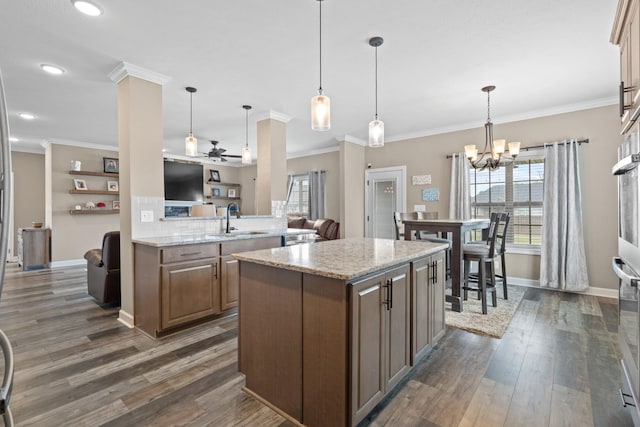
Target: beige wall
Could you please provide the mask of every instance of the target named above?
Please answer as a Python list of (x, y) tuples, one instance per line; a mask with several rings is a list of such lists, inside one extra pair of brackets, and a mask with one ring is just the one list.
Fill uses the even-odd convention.
[[(611, 167), (616, 161), (616, 148), (622, 141), (619, 131), (619, 122), (617, 106), (609, 106), (535, 119), (519, 121), (495, 126), (494, 131), (495, 138), (503, 138), (509, 141), (520, 140), (523, 147), (570, 138), (588, 138), (591, 142), (583, 147), (582, 185), (586, 251), (588, 270), (591, 286), (613, 289), (617, 288), (617, 281), (611, 270), (610, 261), (617, 251), (616, 197), (617, 193), (616, 180), (611, 174)], [(415, 204), (427, 204), (427, 210), (437, 210), (442, 218), (448, 217), (450, 162), (445, 156), (454, 151), (462, 151), (465, 144), (483, 144), (484, 128), (473, 129), (389, 143), (379, 149), (367, 148), (366, 161), (372, 163), (373, 168), (407, 165), (407, 208), (412, 209)], [(508, 261), (508, 272), (511, 276), (535, 280), (539, 279), (539, 256), (510, 255)], [(433, 187), (440, 188), (440, 202), (422, 202), (421, 189)], [(428, 174), (432, 176), (432, 186), (411, 186), (411, 176)]]
[(312, 171), (318, 171), (322, 170), (326, 171), (325, 194), (325, 217), (340, 221), (339, 209), (340, 207), (340, 193), (339, 189), (340, 181), (339, 156), (339, 151), (310, 156), (295, 158), (287, 160), (287, 174), (293, 175), (306, 173)]
[(103, 236), (106, 231), (120, 230), (119, 214), (98, 214), (72, 215), (68, 212), (77, 204), (83, 205), (90, 201), (96, 203), (102, 201), (108, 204), (119, 197), (110, 195), (70, 194), (69, 190), (74, 188), (74, 178), (84, 179), (89, 189), (106, 190), (107, 181), (112, 178), (70, 175), (71, 165), (71, 160), (80, 160), (82, 164), (82, 170), (99, 172), (103, 172), (103, 157), (119, 157), (117, 152), (54, 144), (50, 147), (52, 172), (51, 181), (51, 199), (52, 261), (65, 261), (82, 259), (85, 252), (90, 249), (101, 247)]
[(12, 159), (13, 183), (13, 195), (14, 205), (13, 212), (14, 216), (13, 243), (11, 250), (11, 257), (17, 256), (17, 228), (31, 227), (31, 222), (45, 222), (45, 156), (40, 154), (17, 152), (11, 152)]

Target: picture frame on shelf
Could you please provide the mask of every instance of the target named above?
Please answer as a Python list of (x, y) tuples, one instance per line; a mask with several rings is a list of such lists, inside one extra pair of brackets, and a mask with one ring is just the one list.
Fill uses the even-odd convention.
[(221, 195), (221, 193), (220, 188), (213, 188), (212, 191), (212, 196), (215, 197), (220, 197)]
[(74, 186), (75, 190), (81, 190), (86, 191), (88, 188), (85, 180), (83, 179), (74, 179)]
[(107, 181), (107, 190), (112, 192), (116, 192), (119, 191), (119, 185), (118, 181)]
[(105, 173), (119, 173), (119, 159), (117, 158), (103, 157), (103, 169)]
[(235, 198), (237, 193), (236, 194), (236, 189), (230, 188), (229, 190), (228, 188), (227, 196), (231, 198)]
[(214, 182), (221, 182), (220, 177), (219, 171), (217, 170), (210, 170), (210, 180)]
[(116, 200), (112, 201), (112, 209), (115, 210), (119, 210), (120, 208), (120, 202), (119, 200)]

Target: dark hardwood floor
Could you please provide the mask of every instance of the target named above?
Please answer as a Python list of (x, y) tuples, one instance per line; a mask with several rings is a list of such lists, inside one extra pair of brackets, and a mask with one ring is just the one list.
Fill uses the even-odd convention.
[[(0, 325), (13, 344), (16, 368), (14, 389), (10, 405), (17, 425), (52, 426), (140, 426), (144, 425), (167, 426), (287, 426), (291, 425), (276, 413), (242, 392), (243, 377), (237, 372), (237, 316), (233, 314), (156, 341), (117, 322), (117, 308), (101, 308), (86, 294), (86, 273), (84, 268), (76, 267), (24, 272), (10, 263), (0, 304)], [(498, 340), (450, 328), (435, 350), (415, 367), (408, 377), (361, 425), (390, 426), (627, 426), (632, 424), (623, 411), (617, 396), (620, 379), (617, 343), (617, 305), (615, 300), (529, 288), (504, 337)]]

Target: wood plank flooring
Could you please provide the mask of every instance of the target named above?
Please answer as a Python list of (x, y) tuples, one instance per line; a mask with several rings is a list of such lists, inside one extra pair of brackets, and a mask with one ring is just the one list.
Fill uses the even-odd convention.
[[(0, 327), (13, 343), (16, 368), (11, 406), (17, 426), (144, 426), (291, 426), (282, 417), (241, 391), (244, 379), (237, 371), (237, 316), (232, 314), (156, 341), (117, 322), (117, 308), (100, 308), (86, 293), (86, 269), (78, 267), (22, 272), (15, 264), (9, 264), (0, 305)], [(619, 385), (619, 351), (616, 344), (617, 305), (615, 300), (528, 288), (525, 296), (504, 337), (498, 340), (450, 328), (435, 350), (418, 364), (403, 383), (362, 422), (362, 426), (630, 426), (632, 422), (623, 411), (617, 396)]]

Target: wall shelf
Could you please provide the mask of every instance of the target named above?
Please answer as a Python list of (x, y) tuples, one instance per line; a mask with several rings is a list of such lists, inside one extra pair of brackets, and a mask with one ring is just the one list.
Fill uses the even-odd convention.
[(69, 174), (74, 175), (94, 176), (98, 176), (109, 177), (118, 178), (120, 174), (116, 173), (106, 173), (102, 172), (84, 171), (69, 171)]
[(68, 191), (72, 194), (83, 194), (102, 195), (119, 195), (119, 191), (97, 190), (77, 190), (73, 189)]
[(215, 196), (217, 197), (211, 196), (206, 196), (207, 199), (216, 199), (233, 200), (239, 200), (242, 198), (238, 197), (229, 197)]
[(69, 210), (69, 213), (73, 215), (84, 214), (115, 214), (121, 212), (117, 209), (107, 209), (98, 208), (94, 209), (73, 210)]
[(229, 183), (213, 181), (210, 178), (207, 182), (207, 184), (211, 185), (228, 186), (233, 186), (238, 187), (241, 185), (237, 183)]

